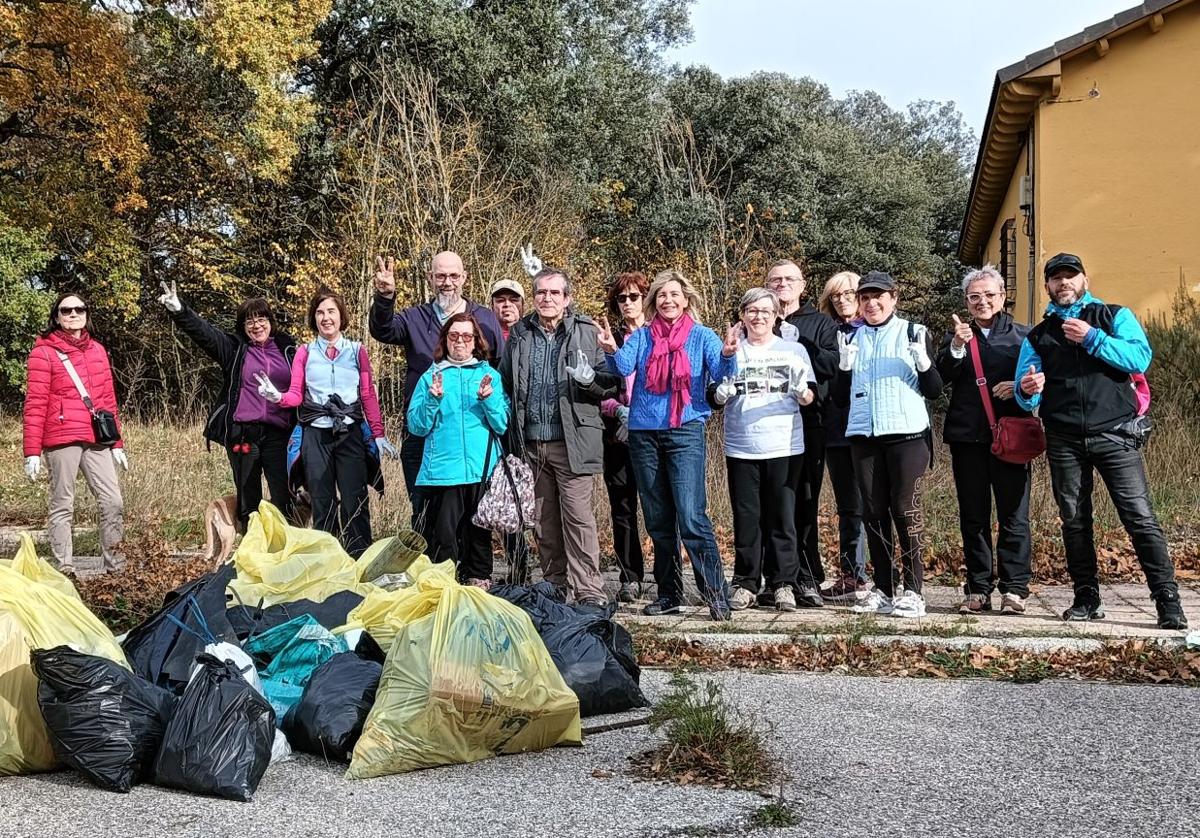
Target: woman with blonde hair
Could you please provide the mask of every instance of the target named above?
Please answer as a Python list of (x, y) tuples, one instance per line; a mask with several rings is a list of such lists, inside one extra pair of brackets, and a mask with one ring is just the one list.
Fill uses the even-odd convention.
[[(850, 444), (845, 435), (849, 412), (849, 404), (839, 404), (833, 399), (827, 399), (822, 406), (826, 439), (826, 462), (837, 508), (839, 524), (839, 576), (832, 585), (822, 590), (822, 597), (834, 603), (854, 603), (866, 596), (870, 588), (866, 567), (866, 557), (863, 533), (863, 503), (851, 456)], [(850, 335), (862, 323), (858, 308), (857, 292), (860, 276), (850, 270), (833, 274), (825, 284), (818, 301), (818, 309), (835, 320), (839, 333)]]
[(697, 322), (703, 307), (699, 293), (679, 271), (670, 270), (659, 273), (649, 285), (645, 306), (646, 324), (630, 333), (619, 348), (606, 317), (597, 340), (607, 356), (610, 370), (624, 376), (634, 375), (628, 420), (630, 453), (646, 525), (654, 546), (654, 573), (659, 598), (644, 609), (649, 616), (679, 612), (683, 603), (683, 590), (680, 539), (689, 554), (698, 587), (714, 620), (727, 620), (730, 616), (728, 590), (710, 519), (706, 512), (705, 469), (706, 453), (705, 422), (712, 411), (705, 398), (708, 385), (736, 375), (739, 328), (731, 325), (723, 341), (714, 331)]

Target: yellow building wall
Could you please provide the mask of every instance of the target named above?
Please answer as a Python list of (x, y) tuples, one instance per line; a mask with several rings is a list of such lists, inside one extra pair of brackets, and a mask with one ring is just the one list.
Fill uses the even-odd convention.
[(1140, 314), (1168, 313), (1181, 280), (1193, 295), (1200, 294), (1200, 3), (1192, 3), (1165, 15), (1165, 26), (1155, 34), (1146, 25), (1111, 40), (1109, 52), (1101, 58), (1094, 49), (1063, 62), (1061, 95), (1039, 105), (1034, 117), (1038, 272), (1049, 257), (1063, 250), (1081, 256), (1095, 294), (1105, 301), (1128, 306)]
[(1026, 174), (1028, 144), (1025, 145), (1018, 158), (1004, 199), (984, 249), (983, 261), (999, 267), (1001, 262), (1001, 233), (1004, 223), (1009, 219), (1015, 219), (1016, 239), (1016, 302), (1011, 311), (1018, 322), (1028, 322), (1028, 277), (1030, 242), (1026, 232), (1025, 219), (1019, 207), (1021, 178)]

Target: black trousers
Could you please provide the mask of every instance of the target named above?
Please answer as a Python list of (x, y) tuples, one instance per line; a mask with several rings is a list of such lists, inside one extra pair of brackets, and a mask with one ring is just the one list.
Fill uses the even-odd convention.
[[(1006, 463), (993, 456), (988, 443), (949, 443), (960, 516), (960, 524), (966, 568), (966, 593), (990, 594), (995, 586), (997, 574), (1001, 593), (1014, 593), (1023, 597), (1028, 596), (1031, 576), (1031, 537), (1029, 517), (1031, 470), (1029, 466)], [(994, 495), (999, 531), (993, 556), (992, 529), (992, 503)], [(993, 574), (993, 558), (999, 573)]]
[[(262, 423), (236, 423), (226, 450), (230, 462), (237, 499), (237, 518), (240, 531), (245, 532), (250, 514), (256, 511), (263, 498), (262, 482), (265, 475), (271, 503), (281, 510), (287, 520), (292, 520), (292, 502), (288, 486), (287, 465), (287, 445), (291, 431)], [(234, 452), (233, 445), (249, 444), (249, 453)]]
[(308, 426), (304, 428), (301, 450), (307, 485), (311, 500), (315, 528), (336, 535), (350, 556), (358, 557), (371, 543), (370, 513), (368, 495), (367, 449), (360, 428), (356, 425), (335, 436), (333, 430)]
[[(929, 465), (930, 451), (925, 438), (890, 441), (882, 441), (872, 438), (854, 437), (851, 446), (852, 456), (862, 492), (867, 539), (875, 587), (888, 596), (893, 596), (902, 574), (905, 589), (919, 593), (922, 589), (924, 530), (920, 491), (921, 480)], [(900, 548), (899, 563), (895, 559), (895, 546)]]
[(427, 487), (417, 486), (416, 482), (423, 461), (425, 438), (409, 433), (406, 428), (401, 437), (400, 460), (407, 492), (412, 510), (411, 517), (411, 526), (414, 531), (421, 532), (423, 526), (425, 505), (427, 501)]
[(1054, 494), (1059, 510), (1068, 570), (1076, 591), (1088, 588), (1098, 590), (1099, 578), (1094, 539), (1092, 498), (1095, 472), (1099, 472), (1123, 526), (1128, 533), (1152, 595), (1164, 591), (1177, 591), (1174, 569), (1163, 532), (1153, 512), (1141, 453), (1122, 438), (1105, 435), (1077, 439), (1047, 433), (1047, 452)]
[(638, 489), (634, 476), (628, 445), (606, 439), (604, 450), (604, 479), (610, 506), (614, 540), (614, 549), (620, 573), (620, 583), (642, 583), (645, 571), (643, 555), (638, 526)]
[(817, 518), (819, 506), (819, 499), (824, 477), (825, 451), (825, 436), (823, 427), (806, 421), (804, 427), (805, 451), (803, 457), (803, 467), (796, 490), (795, 503), (795, 524), (800, 566), (798, 576), (801, 585), (819, 586), (826, 578), (820, 552)]
[(756, 460), (726, 457), (729, 492), (733, 514), (735, 557), (733, 584), (756, 594), (760, 591), (761, 581), (765, 575), (768, 589), (773, 590), (781, 585), (815, 586), (799, 560), (795, 525), (796, 489), (802, 478), (805, 455)]
[(863, 548), (863, 500), (849, 445), (838, 445), (825, 448), (826, 462), (835, 499), (839, 522), (839, 566), (841, 574), (866, 583), (866, 560)]
[(486, 484), (480, 483), (422, 488), (426, 500), (424, 526), (421, 532), (427, 543), (429, 557), (434, 563), (447, 560), (456, 561), (459, 581), (464, 583), (469, 579), (491, 579), (493, 568), (492, 533), (475, 525), (471, 520), (486, 490)]

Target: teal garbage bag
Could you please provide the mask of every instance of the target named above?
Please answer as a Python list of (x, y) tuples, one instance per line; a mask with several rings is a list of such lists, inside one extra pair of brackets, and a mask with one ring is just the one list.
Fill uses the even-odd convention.
[(345, 641), (324, 627), (311, 615), (305, 614), (248, 639), (243, 645), (244, 651), (250, 655), (261, 678), (264, 693), (280, 720), (300, 699), (314, 671), (337, 654), (349, 651)]

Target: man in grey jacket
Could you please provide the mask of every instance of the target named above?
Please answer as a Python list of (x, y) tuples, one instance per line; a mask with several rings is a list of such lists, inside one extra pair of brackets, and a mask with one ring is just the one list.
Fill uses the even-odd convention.
[(599, 569), (599, 543), (592, 503), (593, 477), (604, 469), (600, 403), (621, 385), (620, 377), (608, 372), (604, 356), (597, 343), (598, 328), (588, 316), (571, 312), (571, 283), (564, 270), (546, 267), (533, 278), (534, 312), (518, 321), (511, 329), (499, 370), (512, 406), (510, 450), (523, 452), (535, 474), (536, 521), (535, 531), (544, 578), (585, 606), (601, 608), (607, 605)]

